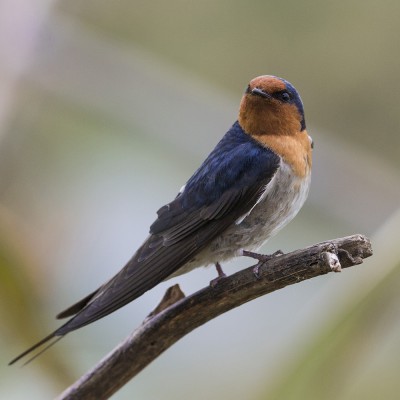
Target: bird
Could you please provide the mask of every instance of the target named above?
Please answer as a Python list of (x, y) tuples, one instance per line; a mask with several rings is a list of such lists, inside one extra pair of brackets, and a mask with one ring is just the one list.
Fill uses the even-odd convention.
[(171, 202), (160, 208), (147, 238), (123, 268), (113, 277), (94, 291), (56, 316), (60, 319), (70, 317), (63, 325), (10, 361), (10, 365), (51, 341), (57, 341), (69, 333), (102, 318), (137, 298), (161, 282), (202, 266), (215, 265), (219, 274), (213, 285), (225, 276), (220, 263), (242, 255), (257, 256), (256, 251), (269, 239), (294, 218), (304, 204), (309, 192), (311, 177), (313, 142), (306, 129), (303, 103), (295, 87), (285, 79), (270, 75), (262, 75), (251, 80), (242, 96), (237, 119), (204, 161)]

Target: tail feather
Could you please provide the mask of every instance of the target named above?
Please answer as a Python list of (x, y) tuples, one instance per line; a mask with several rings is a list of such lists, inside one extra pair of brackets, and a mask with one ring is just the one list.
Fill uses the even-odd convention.
[(54, 345), (60, 340), (64, 337), (62, 336), (54, 336), (53, 338), (54, 340), (46, 345), (46, 346), (37, 353), (27, 360), (23, 365), (24, 366), (28, 364), (34, 360)]
[[(26, 356), (31, 353), (38, 349), (47, 343), (47, 344), (47, 345), (27, 361), (24, 365), (28, 364), (45, 351), (52, 346), (64, 336), (64, 333), (61, 333), (58, 331), (70, 322), (68, 320), (66, 323), (56, 330), (48, 335), (38, 342), (10, 361), (8, 365), (12, 365)], [(99, 290), (96, 290), (81, 300), (69, 307), (65, 310), (60, 313), (56, 316), (59, 319), (68, 317), (79, 313), (91, 300), (96, 294)], [(56, 339), (49, 343), (48, 343), (51, 339)]]
[(63, 337), (58, 335), (57, 336), (56, 331), (50, 334), (41, 340), (37, 343), (26, 350), (10, 361), (8, 365), (12, 365), (21, 359), (35, 350), (39, 348), (49, 341), (54, 338), (57, 338), (57, 340), (51, 343), (47, 346), (41, 351), (39, 353), (29, 360), (26, 362), (28, 363), (31, 361), (54, 344), (60, 339)]
[(99, 290), (98, 288), (97, 290), (93, 292), (87, 296), (76, 303), (72, 305), (65, 310), (59, 313), (56, 317), (57, 319), (61, 319), (72, 316), (76, 314), (84, 308), (97, 293)]

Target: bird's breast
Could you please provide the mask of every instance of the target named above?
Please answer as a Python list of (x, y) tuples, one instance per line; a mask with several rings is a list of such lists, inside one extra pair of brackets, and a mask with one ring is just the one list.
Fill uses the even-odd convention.
[(308, 195), (311, 178), (310, 171), (305, 177), (299, 177), (288, 164), (282, 158), (280, 166), (275, 175), (267, 185), (259, 200), (249, 213), (241, 218), (234, 224), (227, 229), (223, 234), (216, 238), (189, 263), (180, 270), (175, 275), (181, 274), (199, 266), (213, 264), (217, 262), (221, 262), (235, 257), (240, 249), (249, 250), (257, 250), (265, 242), (294, 218), (304, 203)]
[(270, 149), (281, 156), (286, 163), (290, 165), (293, 172), (300, 178), (306, 179), (310, 173), (312, 165), (312, 149), (311, 145), (312, 141), (306, 130), (304, 130), (293, 135), (288, 136), (282, 135), (264, 135), (256, 137), (255, 139), (264, 146)]
[(303, 177), (299, 177), (287, 163), (282, 160), (280, 166), (275, 175), (268, 184), (265, 189), (258, 202), (244, 219), (235, 225), (231, 227), (219, 238), (215, 242), (213, 246), (223, 248), (236, 247), (236, 249), (256, 250), (267, 240), (274, 235), (294, 218), (304, 203), (308, 195), (310, 185), (311, 177), (310, 173)]

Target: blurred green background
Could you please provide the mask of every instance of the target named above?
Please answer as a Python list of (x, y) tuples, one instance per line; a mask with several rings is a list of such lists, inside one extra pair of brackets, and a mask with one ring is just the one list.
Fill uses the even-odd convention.
[[(134, 329), (155, 306), (168, 286), (178, 281), (187, 294), (205, 286), (215, 275), (214, 270), (199, 270), (160, 285), (130, 305), (103, 320), (70, 335), (24, 369), (6, 366), (10, 359), (59, 325), (53, 315), (88, 293), (119, 270), (145, 237), (159, 207), (169, 201), (235, 120), (241, 95), (249, 80), (259, 74), (275, 74), (294, 83), (304, 101), (308, 130), (315, 142), (313, 180), (310, 198), (296, 220), (265, 246), (264, 252), (287, 251), (335, 237), (364, 232), (372, 238), (375, 255), (359, 267), (299, 284), (247, 304), (203, 326), (172, 347), (112, 398), (119, 399), (368, 399), (397, 399), (400, 392), (400, 245), (400, 114), (400, 49), (400, 2), (352, 1), (345, 2), (289, 1), (109, 1), (1, 0), (0, 5), (0, 301), (1, 330), (0, 399), (42, 399), (55, 397)], [(245, 258), (223, 268), (231, 273), (252, 263)]]

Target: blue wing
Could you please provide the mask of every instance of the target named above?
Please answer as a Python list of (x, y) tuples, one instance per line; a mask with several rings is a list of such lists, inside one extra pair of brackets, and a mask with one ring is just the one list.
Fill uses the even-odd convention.
[(261, 146), (242, 130), (240, 125), (236, 122), (196, 172), (189, 180), (180, 194), (170, 203), (160, 209), (156, 221), (151, 225), (149, 237), (123, 269), (108, 282), (90, 295), (57, 316), (61, 318), (77, 314), (55, 332), (58, 337), (101, 318), (133, 300), (165, 279), (189, 261), (208, 244), (242, 216), (250, 211), (258, 200), (265, 187), (279, 168), (280, 158), (270, 150)]

